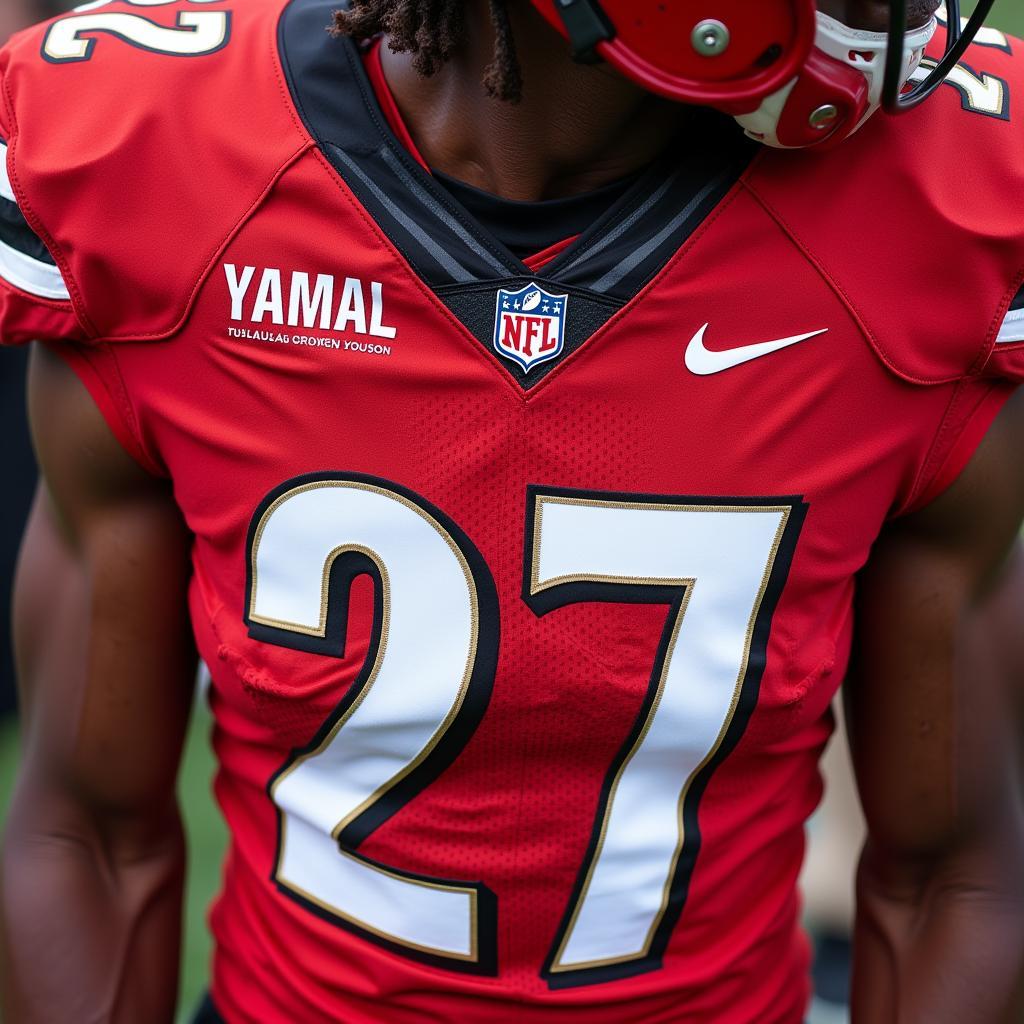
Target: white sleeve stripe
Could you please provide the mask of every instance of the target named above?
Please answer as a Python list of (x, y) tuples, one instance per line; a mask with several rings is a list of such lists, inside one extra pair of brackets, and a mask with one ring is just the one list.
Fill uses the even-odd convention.
[(70, 295), (58, 268), (31, 258), (0, 240), (0, 277), (15, 287), (42, 298), (60, 301), (70, 301)]
[(996, 344), (1006, 344), (1024, 341), (1024, 309), (1010, 310), (1004, 320), (996, 339)]
[(0, 141), (0, 197), (11, 202), (17, 202), (11, 185), (7, 168), (8, 146)]
[[(19, 289), (43, 298), (60, 301), (67, 301), (71, 298), (58, 268), (29, 256), (0, 240), (0, 277)], [(7, 169), (8, 146), (0, 141), (0, 198), (16, 204)]]

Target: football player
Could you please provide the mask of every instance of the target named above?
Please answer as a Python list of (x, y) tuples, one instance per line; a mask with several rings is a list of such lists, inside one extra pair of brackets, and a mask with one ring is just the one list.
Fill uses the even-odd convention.
[(217, 948), (206, 1018), (236, 1024), (481, 1022), (799, 1024), (806, 1008), (808, 955), (794, 889), (834, 693), (849, 664), (852, 748), (870, 831), (861, 865), (853, 1013), (856, 1024), (998, 1024), (1009, 1020), (1024, 947), (1024, 851), (1009, 696), (965, 639), (1024, 513), (1024, 405), (1011, 396), (1024, 375), (1024, 226), (1009, 199), (1024, 189), (1024, 141), (1015, 118), (1022, 44), (979, 27), (987, 2), (962, 35), (956, 2), (935, 39), (934, 4), (605, 0), (361, 0), (335, 14), (336, 0), (100, 0), (17, 38), (2, 52), (0, 336), (9, 344), (36, 338), (30, 414), (45, 478), (25, 541), (16, 612), (25, 688), (25, 752), (4, 850), (5, 999), (12, 1022), (170, 1021), (174, 1008), (184, 850), (174, 788), (197, 646), (211, 669), (219, 800), (232, 833), (222, 892), (211, 917)]

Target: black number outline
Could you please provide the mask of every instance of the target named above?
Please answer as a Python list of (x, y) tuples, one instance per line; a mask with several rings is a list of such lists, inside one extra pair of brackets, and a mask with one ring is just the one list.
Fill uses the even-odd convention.
[[(668, 604), (669, 614), (657, 650), (644, 702), (630, 732), (604, 777), (588, 847), (540, 973), (551, 990), (593, 985), (648, 973), (662, 968), (664, 954), (684, 908), (702, 841), (699, 826), (699, 804), (712, 775), (738, 744), (757, 705), (774, 613), (788, 578), (792, 561), (808, 508), (801, 495), (752, 498), (661, 495), (571, 489), (529, 485), (527, 497), (522, 599), (539, 618), (569, 604), (596, 602), (619, 603)], [(674, 874), (669, 883), (669, 899), (646, 956), (613, 964), (554, 971), (553, 966), (566, 935), (600, 841), (600, 832), (614, 781), (624, 761), (634, 747), (648, 717), (668, 651), (674, 621), (689, 588), (673, 585), (622, 584), (606, 582), (572, 582), (557, 584), (535, 594), (531, 593), (534, 555), (536, 507), (540, 496), (633, 504), (741, 507), (790, 506), (790, 511), (755, 620), (746, 669), (734, 715), (719, 747), (694, 778), (683, 804), (684, 839)]]
[[(77, 29), (73, 38), (86, 44), (84, 56), (60, 58), (52, 57), (47, 53), (47, 46), (57, 25), (87, 15), (74, 15), (56, 20), (46, 32), (41, 45), (40, 54), (43, 60), (56, 66), (86, 62), (92, 59), (99, 36), (107, 36), (117, 39), (132, 48), (145, 52), (175, 58), (200, 58), (210, 56), (223, 50), (231, 41), (233, 25), (233, 11), (215, 11), (225, 16), (223, 39), (217, 47), (198, 53), (181, 53), (145, 46), (114, 29), (100, 27), (96, 28), (85, 28), (80, 31), (90, 35), (80, 35)], [(115, 12), (167, 31), (176, 31), (195, 36), (199, 27), (183, 25), (180, 19), (190, 11), (178, 11), (175, 26), (169, 26), (139, 14), (123, 12)], [(201, 8), (197, 13), (203, 13), (205, 9)]]
[[(366, 660), (359, 675), (308, 744), (294, 749), (268, 781), (265, 790), (276, 812), (275, 856), (270, 880), (280, 892), (321, 919), (403, 957), (461, 973), (488, 976), (497, 975), (498, 908), (496, 894), (483, 883), (424, 876), (379, 863), (358, 853), (358, 847), (376, 830), (440, 777), (457, 759), (477, 729), (489, 705), (497, 668), (500, 633), (497, 591), (489, 568), (473, 542), (452, 519), (417, 493), (384, 478), (356, 473), (330, 472), (295, 476), (272, 490), (257, 507), (250, 522), (246, 544), (245, 622), (253, 639), (278, 646), (336, 658), (345, 656), (349, 588), (357, 575), (369, 574), (375, 589), (373, 630)], [(464, 556), (476, 585), (478, 624), (477, 653), (463, 703), (450, 727), (424, 760), (342, 830), (338, 837), (339, 851), (374, 868), (411, 881), (470, 889), (476, 891), (477, 959), (464, 960), (426, 952), (368, 930), (300, 895), (277, 879), (282, 851), (283, 814), (273, 799), (274, 784), (299, 758), (316, 750), (360, 696), (368, 681), (380, 642), (383, 616), (382, 583), (376, 564), (365, 556), (344, 554), (335, 559), (329, 574), (327, 629), (322, 639), (252, 622), (250, 615), (253, 579), (253, 547), (260, 521), (270, 506), (287, 492), (306, 485), (348, 481), (395, 493), (419, 508), (441, 525)]]
[[(1010, 85), (1008, 81), (997, 75), (987, 72), (979, 72), (965, 62), (961, 61), (955, 66), (965, 71), (984, 85), (986, 80), (1000, 83), (1002, 90), (1002, 105), (998, 113), (983, 109), (973, 105), (969, 91), (961, 85), (947, 77), (942, 84), (956, 90), (960, 94), (961, 106), (965, 112), (1006, 122), (1010, 121), (1011, 100)], [(921, 63), (921, 67), (932, 70), (938, 64), (931, 58), (924, 58)]]

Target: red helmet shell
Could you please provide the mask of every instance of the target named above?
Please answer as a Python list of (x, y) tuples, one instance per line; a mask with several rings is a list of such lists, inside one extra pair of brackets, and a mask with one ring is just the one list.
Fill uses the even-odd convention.
[[(716, 107), (731, 113), (743, 113), (757, 108), (763, 99), (797, 76), (815, 43), (815, 0), (567, 0), (532, 0), (533, 4), (556, 29), (568, 36), (565, 20), (559, 9), (579, 2), (595, 8), (613, 28), (614, 38), (596, 44), (598, 56), (645, 88), (675, 100)], [(703, 56), (692, 43), (695, 28), (705, 21), (715, 21), (728, 28), (729, 45), (717, 56)]]

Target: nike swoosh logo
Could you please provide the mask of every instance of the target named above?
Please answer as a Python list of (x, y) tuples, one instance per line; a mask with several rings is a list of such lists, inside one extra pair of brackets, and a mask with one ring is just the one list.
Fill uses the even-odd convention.
[(704, 376), (718, 373), (778, 351), (827, 332), (828, 328), (787, 338), (744, 346), (724, 351), (710, 351), (704, 345), (704, 336), (710, 324), (705, 324), (694, 336), (687, 347), (685, 355), (685, 366), (694, 374)]

